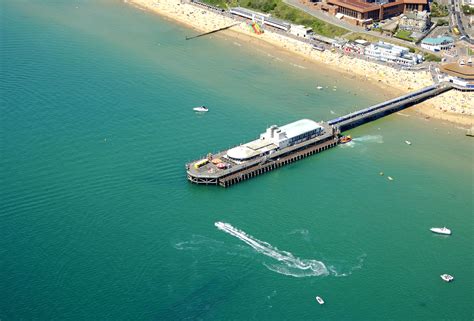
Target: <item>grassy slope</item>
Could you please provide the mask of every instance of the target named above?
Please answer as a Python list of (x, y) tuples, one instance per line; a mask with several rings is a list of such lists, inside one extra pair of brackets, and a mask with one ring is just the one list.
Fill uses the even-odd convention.
[(402, 30), (398, 30), (398, 31), (395, 35), (395, 37), (409, 41), (413, 41), (414, 40), (411, 36), (410, 38), (411, 33), (410, 31)]
[(244, 0), (240, 1), (234, 0), (202, 0), (205, 2), (223, 8), (238, 6), (244, 7), (258, 11), (272, 14), (272, 16), (297, 24), (305, 25), (312, 28), (315, 33), (330, 37), (340, 36), (346, 34), (349, 30), (324, 22), (302, 11), (285, 4), (282, 0)]

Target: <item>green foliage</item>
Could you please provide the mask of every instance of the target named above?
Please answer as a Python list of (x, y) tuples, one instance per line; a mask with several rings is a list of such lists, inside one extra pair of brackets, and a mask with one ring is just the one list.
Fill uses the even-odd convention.
[(424, 54), (424, 58), (427, 62), (428, 61), (440, 62), (441, 60), (442, 59), (438, 56), (430, 53), (426, 53)]
[(449, 22), (447, 20), (443, 19), (440, 19), (436, 22), (437, 26), (442, 26), (449, 25)]
[(437, 3), (438, 2), (433, 2), (431, 5), (431, 16), (434, 17), (445, 17), (449, 15), (448, 9), (446, 5)]
[(267, 13), (273, 10), (277, 7), (277, 1), (275, 0), (247, 0), (243, 6), (263, 12)]
[(369, 34), (357, 33), (353, 33), (349, 35), (344, 37), (345, 39), (354, 41), (355, 40), (360, 39), (365, 40), (370, 42), (374, 42), (383, 41), (383, 39)]
[(224, 0), (206, 0), (202, 2), (204, 2), (215, 6), (224, 9), (226, 9), (226, 1)]
[(462, 5), (462, 10), (464, 14), (469, 15), (470, 15), (474, 14), (474, 7), (473, 7), (469, 5)]
[(347, 30), (342, 28), (322, 21), (304, 12), (290, 6), (280, 1), (277, 6), (273, 12), (272, 11), (273, 15), (281, 19), (289, 21), (293, 23), (307, 26), (312, 28), (314, 32), (326, 36), (331, 37), (340, 36), (348, 32)]
[(401, 30), (401, 29), (397, 31), (397, 32), (394, 36), (397, 38), (409, 41), (413, 41), (415, 39), (410, 36), (411, 34), (411, 32), (406, 30)]

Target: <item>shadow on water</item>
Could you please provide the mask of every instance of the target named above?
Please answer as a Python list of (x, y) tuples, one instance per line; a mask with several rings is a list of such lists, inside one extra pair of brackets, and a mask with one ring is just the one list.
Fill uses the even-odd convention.
[(239, 285), (243, 277), (231, 279), (220, 276), (212, 279), (204, 285), (188, 294), (183, 298), (177, 301), (168, 307), (159, 310), (154, 320), (201, 320), (207, 318), (205, 317), (217, 309), (215, 308), (224, 303), (231, 298), (231, 294)]

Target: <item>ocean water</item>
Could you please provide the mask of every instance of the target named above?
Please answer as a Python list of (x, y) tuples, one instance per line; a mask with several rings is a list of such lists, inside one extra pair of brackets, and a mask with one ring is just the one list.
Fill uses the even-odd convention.
[[(405, 111), (349, 131), (354, 141), (227, 189), (192, 185), (185, 180), (185, 162), (254, 138), (270, 124), (284, 124), (304, 117), (323, 121), (384, 99), (387, 95), (363, 83), (321, 69), (311, 68), (265, 47), (249, 45), (226, 34), (184, 41), (197, 32), (118, 1), (6, 0), (1, 3), (0, 55), (1, 59), (0, 95), (0, 320), (473, 320), (473, 141), (457, 128)], [(450, 238), (429, 233), (429, 227), (446, 225), (454, 231)], [(203, 116), (193, 113), (191, 107), (206, 104), (211, 111)], [(442, 273), (454, 274), (456, 280), (448, 285), (439, 278)], [(320, 307), (314, 296), (322, 296), (327, 303)]]

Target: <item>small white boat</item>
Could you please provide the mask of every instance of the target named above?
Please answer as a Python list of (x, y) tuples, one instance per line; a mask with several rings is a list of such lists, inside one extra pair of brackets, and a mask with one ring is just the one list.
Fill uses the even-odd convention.
[(407, 145), (411, 145), (413, 143), (409, 142), (411, 141), (405, 140), (405, 142)]
[(317, 296), (316, 295), (316, 300), (320, 305), (321, 303), (321, 305), (325, 303), (323, 299), (321, 297)]
[(454, 277), (448, 274), (443, 274), (440, 276), (444, 281), (449, 282), (450, 282), (454, 280)]
[(389, 179), (387, 180), (393, 181), (393, 178), (390, 176), (386, 177)]
[(429, 230), (432, 231), (434, 233), (447, 235), (451, 235), (451, 230), (445, 227), (439, 228), (434, 227)]
[(319, 90), (324, 89), (322, 88), (324, 87), (320, 86), (315, 87)]
[(194, 107), (193, 110), (199, 112), (208, 112), (208, 108), (205, 106), (197, 106), (199, 107)]

